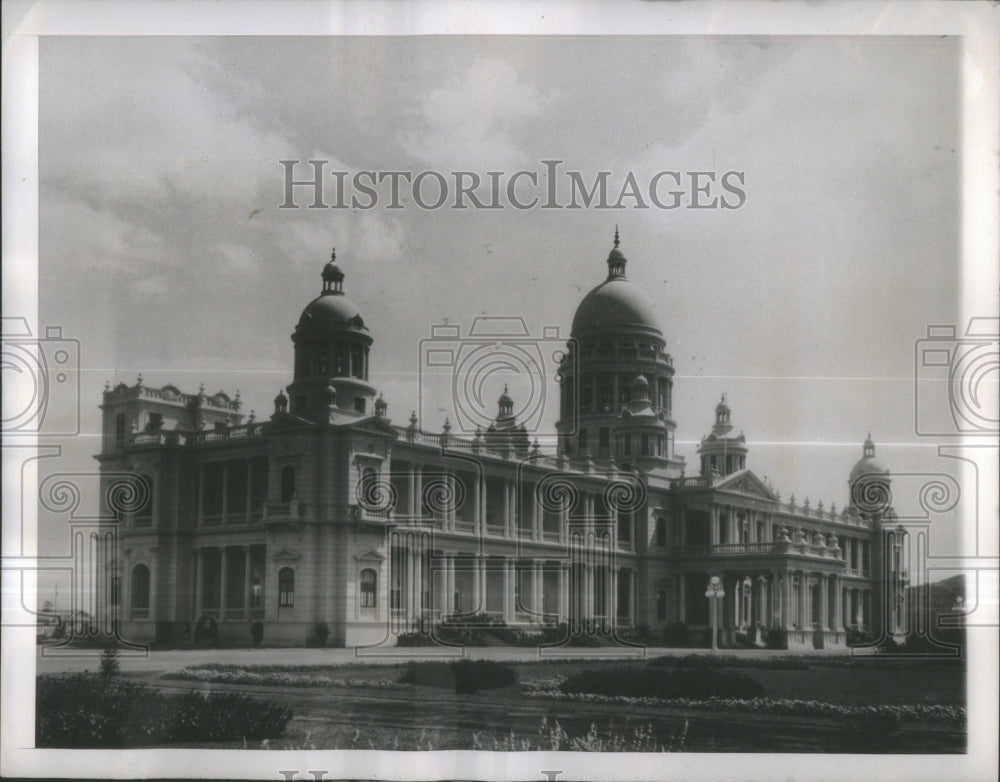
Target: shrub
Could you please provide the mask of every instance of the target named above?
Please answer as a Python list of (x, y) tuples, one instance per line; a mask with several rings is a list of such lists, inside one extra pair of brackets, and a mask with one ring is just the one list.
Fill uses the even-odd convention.
[(517, 681), (517, 674), (511, 666), (494, 661), (462, 659), (451, 663), (439, 662), (408, 662), (399, 679), (399, 683), (424, 685), (445, 688), (453, 688), (456, 693), (473, 693), (483, 689), (496, 689), (514, 685)]
[(115, 647), (108, 647), (102, 651), (100, 659), (100, 671), (103, 677), (110, 677), (120, 673), (120, 665), (118, 649)]
[(629, 697), (650, 696), (664, 699), (681, 698), (701, 699), (715, 697), (744, 699), (764, 697), (764, 688), (759, 681), (742, 672), (723, 669), (706, 669), (695, 675), (686, 670), (677, 668), (667, 669), (657, 667), (613, 666), (589, 668), (571, 676), (564, 681), (560, 688), (563, 693), (587, 693)]
[(78, 674), (67, 677), (39, 677), (36, 690), (36, 746), (41, 747), (117, 748), (184, 742), (212, 742), (271, 738), (282, 735), (292, 715), (290, 710), (273, 702), (264, 701), (239, 693), (211, 693), (206, 697), (193, 692), (183, 696), (167, 696), (145, 686), (89, 674)]

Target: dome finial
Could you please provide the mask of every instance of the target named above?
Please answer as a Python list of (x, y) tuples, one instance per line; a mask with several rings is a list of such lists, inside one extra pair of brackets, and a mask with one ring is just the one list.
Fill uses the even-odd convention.
[(619, 248), (620, 242), (620, 237), (617, 223), (614, 236), (613, 248), (610, 252), (607, 261), (609, 269), (608, 279), (625, 277), (625, 268), (626, 260)]
[(343, 287), (344, 273), (336, 261), (335, 248), (331, 250), (331, 258), (324, 267), (321, 275), (323, 282), (322, 294), (334, 294), (343, 295)]

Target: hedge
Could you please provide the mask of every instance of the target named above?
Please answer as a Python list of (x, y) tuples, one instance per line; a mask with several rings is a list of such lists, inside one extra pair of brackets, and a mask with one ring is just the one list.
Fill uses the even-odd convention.
[(725, 669), (704, 669), (696, 673), (681, 669), (665, 669), (656, 667), (613, 666), (591, 668), (570, 676), (562, 684), (560, 688), (563, 693), (589, 693), (603, 695), (636, 697), (645, 696), (664, 699), (685, 698), (701, 699), (712, 698), (757, 698), (765, 696), (764, 687), (759, 681), (744, 673)]
[(440, 662), (408, 662), (398, 681), (403, 684), (413, 684), (453, 689), (457, 693), (472, 693), (485, 689), (496, 689), (514, 685), (517, 681), (517, 674), (511, 666), (494, 661), (461, 659), (450, 663)]

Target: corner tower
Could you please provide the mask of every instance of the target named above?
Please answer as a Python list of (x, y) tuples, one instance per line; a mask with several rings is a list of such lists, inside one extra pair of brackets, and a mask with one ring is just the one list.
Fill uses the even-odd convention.
[(722, 477), (745, 468), (747, 453), (746, 438), (742, 432), (737, 436), (732, 436), (731, 410), (727, 403), (724, 393), (715, 411), (716, 419), (710, 434), (701, 440), (698, 450), (701, 467), (701, 476), (708, 477), (715, 475)]
[(320, 295), (305, 307), (292, 336), (295, 351), (294, 380), (287, 388), (291, 414), (311, 420), (328, 420), (330, 406), (353, 415), (371, 415), (375, 389), (368, 383), (369, 350), (373, 341), (356, 306), (343, 293), (345, 274), (337, 262), (335, 250), (322, 271), (323, 288)]
[(607, 278), (583, 298), (574, 316), (569, 347), (563, 366), (564, 380), (560, 402), (560, 418), (557, 424), (562, 452), (572, 459), (587, 459), (590, 455), (598, 465), (618, 458), (612, 433), (623, 410), (633, 399), (633, 384), (641, 374), (646, 382), (648, 407), (655, 415), (662, 430), (663, 448), (660, 458), (671, 462), (674, 458), (674, 435), (676, 424), (672, 417), (672, 381), (674, 370), (671, 357), (665, 352), (666, 343), (645, 294), (626, 278), (627, 260), (619, 247), (620, 239), (616, 228), (613, 246), (607, 258)]

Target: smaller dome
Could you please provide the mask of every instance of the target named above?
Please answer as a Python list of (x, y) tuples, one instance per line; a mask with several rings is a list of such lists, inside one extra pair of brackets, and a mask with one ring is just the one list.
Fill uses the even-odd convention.
[(505, 385), (503, 392), (499, 398), (498, 403), (501, 408), (505, 407), (512, 407), (513, 403), (513, 399), (509, 396), (508, 391), (507, 385)]
[(885, 476), (889, 476), (889, 470), (879, 463), (875, 458), (875, 444), (871, 437), (870, 431), (863, 445), (863, 456), (854, 466), (851, 471), (849, 481), (852, 483), (863, 476), (876, 475)]
[(322, 278), (324, 282), (342, 282), (345, 276), (343, 271), (337, 263), (330, 261), (325, 266), (322, 272)]
[(852, 482), (864, 476), (873, 475), (889, 476), (890, 471), (873, 458), (866, 458), (864, 457), (855, 464), (850, 473), (850, 481)]
[(643, 374), (639, 374), (633, 381), (631, 391), (633, 400), (648, 400), (649, 396), (649, 382)]

